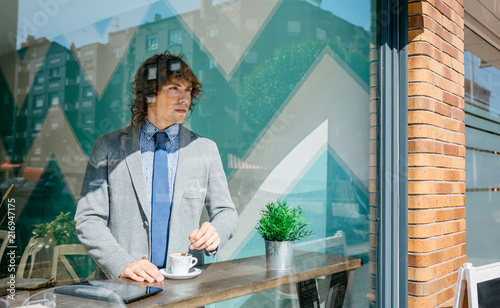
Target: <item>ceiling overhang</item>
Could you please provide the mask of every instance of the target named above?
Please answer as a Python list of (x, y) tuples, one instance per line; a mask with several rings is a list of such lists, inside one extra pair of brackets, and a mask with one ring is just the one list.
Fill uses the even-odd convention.
[(465, 10), (464, 14), (465, 32), (464, 38), (465, 50), (471, 52), (480, 58), (485, 62), (500, 69), (500, 0), (465, 0)]

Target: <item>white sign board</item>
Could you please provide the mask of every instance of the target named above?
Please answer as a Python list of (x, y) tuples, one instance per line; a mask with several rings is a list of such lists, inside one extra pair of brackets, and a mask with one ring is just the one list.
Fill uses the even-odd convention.
[(478, 267), (474, 267), (471, 263), (465, 263), (459, 270), (453, 308), (460, 308), (464, 307), (475, 308), (487, 308), (500, 307), (500, 262)]

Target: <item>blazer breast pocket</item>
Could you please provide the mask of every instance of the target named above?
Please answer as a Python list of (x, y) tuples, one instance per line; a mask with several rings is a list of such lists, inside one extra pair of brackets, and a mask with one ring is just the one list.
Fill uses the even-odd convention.
[(205, 196), (206, 192), (206, 188), (204, 188), (200, 186), (198, 181), (194, 180), (189, 182), (186, 188), (183, 193), (183, 197), (187, 198), (188, 199), (196, 199)]

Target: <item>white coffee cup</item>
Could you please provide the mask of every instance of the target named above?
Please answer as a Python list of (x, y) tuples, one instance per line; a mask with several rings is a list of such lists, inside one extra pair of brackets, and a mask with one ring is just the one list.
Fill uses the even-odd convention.
[(188, 273), (190, 268), (191, 268), (196, 265), (198, 261), (196, 257), (194, 257), (190, 254), (185, 255), (181, 253), (174, 253), (176, 254), (171, 254), (169, 255), (170, 263), (172, 274), (177, 275), (183, 275)]

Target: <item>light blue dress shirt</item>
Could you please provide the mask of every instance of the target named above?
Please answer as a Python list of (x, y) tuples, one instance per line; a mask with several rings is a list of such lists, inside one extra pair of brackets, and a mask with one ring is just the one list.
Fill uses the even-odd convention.
[[(146, 182), (146, 190), (149, 207), (151, 210), (152, 187), (155, 146), (154, 134), (159, 131), (153, 124), (146, 120), (146, 123), (139, 128), (140, 138), (140, 145), (143, 169)], [(179, 148), (179, 124), (174, 124), (163, 131), (168, 135), (168, 140), (166, 143), (166, 147), (168, 160), (169, 173), (169, 191), (170, 201), (172, 204), (172, 200), (178, 160)]]

